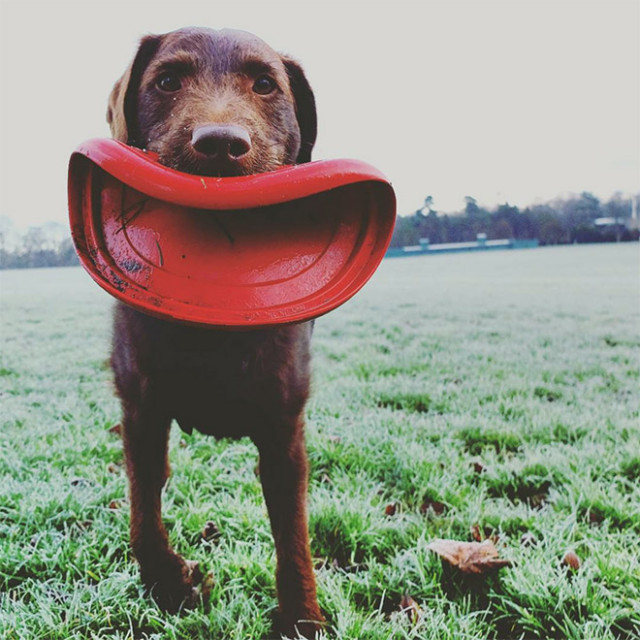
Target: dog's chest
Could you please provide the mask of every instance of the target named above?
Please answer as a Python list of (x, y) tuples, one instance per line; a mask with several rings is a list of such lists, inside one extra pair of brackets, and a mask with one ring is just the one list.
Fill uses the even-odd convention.
[(264, 367), (262, 350), (258, 348), (252, 351), (219, 349), (207, 350), (205, 345), (195, 349), (164, 350), (165, 361), (160, 374), (163, 380), (163, 395), (172, 416), (176, 419), (183, 430), (189, 433), (194, 429), (218, 437), (239, 437), (250, 435), (261, 420), (261, 416), (270, 397), (278, 397), (277, 388), (279, 381), (278, 371)]
[(220, 334), (211, 340), (201, 340), (194, 344), (180, 342), (169, 348), (162, 349), (165, 360), (162, 367), (163, 393), (172, 417), (176, 419), (183, 430), (190, 433), (193, 429), (218, 437), (252, 437), (266, 429), (274, 428), (279, 416), (299, 413), (306, 399), (308, 386), (308, 340), (294, 341), (297, 345), (294, 349), (289, 342), (276, 334), (260, 336), (256, 334), (243, 337), (237, 334)]
[(185, 431), (197, 430), (219, 437), (252, 436), (289, 416), (299, 415), (307, 398), (309, 383), (309, 344), (312, 325), (295, 325), (265, 330), (241, 332), (198, 329), (147, 317), (121, 305), (117, 308), (112, 359), (118, 391), (123, 399), (144, 404), (162, 415), (176, 419)]

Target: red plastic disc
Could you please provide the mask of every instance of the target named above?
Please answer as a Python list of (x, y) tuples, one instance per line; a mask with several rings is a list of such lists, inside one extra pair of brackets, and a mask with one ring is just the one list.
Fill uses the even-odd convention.
[(351, 298), (369, 279), (381, 261), (390, 240), (395, 219), (394, 190), (381, 173), (368, 164), (353, 160), (319, 161), (249, 176), (222, 178), (203, 177), (175, 171), (159, 164), (152, 155), (109, 139), (95, 139), (78, 146), (69, 164), (69, 206), (72, 235), (81, 263), (97, 283), (116, 298), (141, 311), (162, 318), (208, 327), (251, 328), (303, 321), (325, 314)]

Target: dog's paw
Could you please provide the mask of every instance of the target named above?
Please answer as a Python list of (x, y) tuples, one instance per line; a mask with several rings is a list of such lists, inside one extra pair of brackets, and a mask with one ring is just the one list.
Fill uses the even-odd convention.
[(325, 627), (323, 615), (317, 610), (312, 613), (304, 616), (280, 616), (279, 624), (277, 626), (280, 632), (285, 634), (287, 638), (305, 638), (309, 640), (313, 640), (317, 637), (317, 633)]
[(172, 554), (145, 570), (141, 568), (141, 576), (143, 582), (160, 608), (170, 613), (175, 613), (181, 608), (194, 609), (200, 600), (200, 592), (197, 587), (203, 579), (203, 575), (197, 562), (187, 561), (176, 554)]
[(184, 560), (187, 570), (189, 578), (194, 585), (199, 585), (202, 581), (204, 576), (197, 561)]

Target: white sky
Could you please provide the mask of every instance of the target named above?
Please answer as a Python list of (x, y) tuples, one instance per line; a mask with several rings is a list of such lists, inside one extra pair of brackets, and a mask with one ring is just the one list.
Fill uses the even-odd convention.
[(1, 123), (1, 216), (10, 216), (20, 228), (52, 220), (66, 223), (66, 166), (72, 149), (86, 138), (109, 135), (105, 119), (107, 94), (134, 53), (137, 40), (146, 33), (163, 32), (187, 25), (240, 28), (256, 33), (275, 48), (300, 59), (315, 90), (319, 113), (319, 134), (314, 159), (353, 157), (368, 161), (384, 171), (396, 187), (399, 214), (411, 214), (431, 194), (439, 211), (461, 210), (464, 196), (472, 195), (488, 207), (506, 201), (522, 206), (566, 193), (588, 190), (605, 199), (616, 191), (631, 193), (640, 190), (640, 2), (636, 0), (527, 0), (347, 2), (330, 0), (299, 2), (225, 0), (153, 2), (0, 0), (2, 28)]

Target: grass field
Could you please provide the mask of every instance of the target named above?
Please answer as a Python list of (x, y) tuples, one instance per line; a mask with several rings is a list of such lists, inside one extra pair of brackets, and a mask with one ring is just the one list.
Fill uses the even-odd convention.
[[(640, 637), (640, 305), (638, 245), (557, 248), (386, 260), (370, 284), (350, 303), (316, 323), (314, 350), (314, 395), (308, 406), (308, 445), (311, 463), (310, 522), (320, 601), (328, 620), (326, 638), (359, 640), (533, 638), (611, 639)], [(120, 419), (107, 365), (111, 300), (79, 269), (2, 272), (2, 427), (0, 431), (0, 639), (162, 638), (271, 639), (275, 602), (273, 545), (255, 467), (257, 455), (250, 441), (226, 442), (172, 430), (172, 474), (165, 492), (165, 517), (175, 548), (214, 574), (211, 598), (196, 610), (175, 617), (161, 613), (143, 593), (128, 546), (127, 487), (119, 438), (109, 431)], [(497, 535), (500, 554), (514, 564), (484, 579), (464, 577), (447, 567), (426, 547), (433, 538), (471, 539), (474, 524), (485, 535)], [(208, 520), (216, 524), (220, 537), (206, 541), (200, 535)], [(579, 557), (580, 567), (573, 571), (561, 563), (569, 549)], [(421, 608), (409, 615), (399, 610), (405, 593)]]

